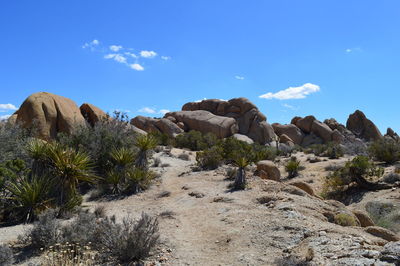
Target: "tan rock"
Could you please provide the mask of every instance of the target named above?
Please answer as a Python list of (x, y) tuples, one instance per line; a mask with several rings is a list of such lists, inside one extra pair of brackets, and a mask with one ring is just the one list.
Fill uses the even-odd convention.
[(366, 140), (371, 141), (377, 140), (382, 138), (382, 134), (374, 123), (366, 117), (364, 113), (358, 110), (357, 110), (352, 114), (350, 115), (347, 121), (346, 127), (353, 133), (358, 137), (362, 138)]
[(294, 186), (300, 189), (301, 189), (307, 193), (312, 196), (316, 195), (315, 194), (312, 188), (309, 184), (302, 182), (298, 181), (296, 182), (290, 182), (289, 185)]
[(131, 119), (130, 124), (136, 127), (149, 133), (150, 132), (160, 132), (160, 131), (155, 125), (158, 120), (153, 118), (142, 116), (136, 116), (135, 118)]
[(292, 139), (285, 134), (282, 134), (279, 138), (279, 142), (282, 143), (286, 143), (290, 142), (294, 143)]
[(378, 226), (369, 226), (365, 228), (365, 231), (377, 237), (379, 237), (385, 240), (390, 241), (399, 241), (400, 239), (396, 234), (389, 230)]
[(215, 134), (219, 138), (223, 138), (231, 136), (239, 131), (235, 119), (227, 117), (219, 116), (215, 115), (210, 112), (201, 110), (195, 111), (186, 111), (172, 112), (168, 114), (174, 117), (178, 122), (182, 122), (191, 130), (195, 130), (199, 131), (203, 133), (211, 133)]
[(359, 210), (352, 210), (353, 214), (356, 216), (359, 221), (361, 226), (364, 227), (372, 226), (376, 225), (374, 223), (367, 213), (364, 212)]
[(31, 127), (33, 124), (37, 127), (39, 136), (46, 139), (55, 138), (59, 132), (67, 133), (71, 133), (74, 128), (79, 125), (85, 125), (85, 120), (76, 104), (68, 98), (45, 92), (40, 92), (31, 95), (25, 100), (18, 111), (16, 122), (20, 124), (24, 127)]
[(341, 132), (337, 129), (334, 129), (331, 136), (332, 137), (332, 141), (336, 142), (337, 143), (342, 143), (345, 139), (345, 138), (342, 133), (339, 133)]
[(257, 164), (257, 170), (259, 171), (261, 179), (267, 179), (276, 181), (280, 181), (281, 174), (278, 168), (274, 163), (274, 162), (267, 160), (262, 160), (264, 161), (259, 161)]
[(248, 144), (252, 144), (255, 142), (252, 139), (245, 135), (239, 134), (234, 134), (233, 137), (238, 140), (245, 142)]
[(311, 132), (311, 128), (313, 123), (316, 119), (314, 116), (310, 115), (300, 119), (299, 118), (295, 124), (298, 128), (300, 128), (303, 132), (307, 133), (309, 133)]
[(170, 120), (170, 119), (169, 119), (164, 118), (160, 119), (155, 122), (155, 126), (163, 133), (169, 136), (170, 137), (176, 137), (176, 135), (177, 135), (184, 132), (181, 128)]
[(322, 139), (325, 143), (332, 141), (332, 135), (333, 131), (329, 128), (329, 126), (317, 120), (314, 120), (311, 127), (311, 132)]
[(280, 136), (284, 134), (290, 138), (295, 144), (301, 144), (304, 137), (304, 133), (296, 126), (292, 124), (280, 125), (282, 124), (274, 123), (272, 126), (275, 132), (278, 136)]
[(103, 119), (107, 119), (108, 115), (103, 111), (99, 108), (93, 105), (88, 103), (85, 103), (81, 105), (80, 108), (81, 113), (88, 123), (92, 126), (93, 126), (99, 121)]

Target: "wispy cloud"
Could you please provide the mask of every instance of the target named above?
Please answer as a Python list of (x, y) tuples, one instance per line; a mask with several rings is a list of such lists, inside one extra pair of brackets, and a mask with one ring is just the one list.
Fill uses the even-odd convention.
[(298, 107), (293, 106), (285, 103), (286, 104), (282, 104), (282, 106), (288, 109), (293, 110), (298, 110)]
[(167, 109), (162, 109), (158, 110), (154, 108), (148, 107), (144, 107), (140, 109), (137, 111), (141, 113), (152, 114), (159, 114), (164, 115), (169, 112), (171, 111)]
[[(135, 52), (134, 53), (135, 49), (115, 44), (107, 46), (100, 43), (100, 41), (95, 39), (93, 41), (85, 43), (82, 47), (83, 49), (90, 48), (90, 51), (94, 52), (101, 53), (104, 59), (110, 59), (117, 62), (122, 64), (136, 71), (144, 71), (145, 69), (141, 61), (145, 58), (154, 58), (158, 55), (157, 52), (150, 50), (142, 50), (139, 52)], [(161, 56), (159, 60), (167, 61), (172, 58), (169, 56)]]
[(347, 53), (360, 52), (362, 52), (362, 49), (360, 47), (357, 47), (353, 48), (348, 48), (344, 51)]
[(236, 74), (235, 79), (239, 80), (243, 80), (246, 79), (242, 76), (237, 75)]
[(0, 116), (0, 121), (5, 120), (6, 120), (12, 115), (4, 115)]
[(137, 63), (133, 63), (135, 64), (130, 64), (130, 67), (135, 70), (138, 71), (143, 71), (144, 69), (145, 68), (141, 65)]
[(127, 58), (120, 54), (108, 54), (103, 57), (106, 59), (113, 59), (118, 62), (121, 63), (126, 64), (127, 62)]
[(81, 47), (85, 49), (87, 48), (91, 48), (92, 50), (101, 43), (96, 39), (95, 39), (90, 42), (86, 43)]
[(144, 58), (153, 58), (158, 55), (157, 54), (157, 53), (153, 51), (150, 51), (144, 50), (140, 52), (140, 56)]
[(18, 108), (14, 105), (10, 103), (6, 104), (0, 104), (0, 112), (13, 111), (17, 110)]
[(269, 92), (265, 94), (259, 96), (259, 98), (270, 99), (288, 100), (289, 99), (303, 99), (307, 97), (309, 95), (316, 92), (320, 91), (320, 87), (317, 85), (311, 83), (307, 83), (303, 85), (298, 87), (290, 87), (284, 90), (279, 91), (275, 93)]
[(121, 45), (112, 45), (108, 47), (110, 48), (109, 49), (112, 51), (117, 52), (123, 48)]

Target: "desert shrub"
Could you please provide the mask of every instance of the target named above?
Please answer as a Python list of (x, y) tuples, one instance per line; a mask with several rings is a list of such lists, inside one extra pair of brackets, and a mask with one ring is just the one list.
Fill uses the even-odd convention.
[(190, 156), (186, 153), (182, 153), (178, 155), (178, 157), (179, 159), (189, 161), (190, 160)]
[(334, 142), (330, 142), (326, 144), (315, 144), (311, 145), (307, 148), (305, 150), (306, 153), (312, 153), (316, 155), (317, 156), (328, 157), (331, 159), (337, 159), (343, 156), (344, 155), (344, 151), (342, 147), (338, 144)]
[(235, 179), (235, 177), (237, 173), (237, 172), (234, 168), (230, 167), (226, 170), (226, 173), (227, 179), (231, 180)]
[(6, 266), (11, 265), (14, 263), (14, 255), (12, 249), (7, 245), (3, 245), (5, 244), (1, 245), (0, 246), (0, 265)]
[(153, 167), (157, 167), (161, 165), (161, 159), (157, 157), (157, 158), (154, 159), (153, 163)]
[(148, 168), (148, 161), (150, 154), (152, 151), (157, 145), (157, 140), (151, 135), (141, 135), (136, 137), (135, 142), (135, 146), (137, 147), (138, 151), (136, 155), (135, 166), (135, 167), (139, 168), (143, 170), (147, 170)]
[(61, 242), (62, 241), (61, 226), (60, 222), (56, 218), (57, 212), (54, 210), (49, 210), (39, 215), (38, 220), (33, 223), (33, 227), (28, 231), (24, 240), (29, 242), (31, 247), (35, 249), (46, 248)]
[(366, 210), (376, 225), (386, 228), (395, 232), (400, 232), (400, 208), (391, 202), (374, 201), (370, 201), (365, 206)]
[(167, 134), (159, 132), (160, 131), (153, 131), (149, 133), (147, 133), (156, 139), (157, 143), (157, 145), (166, 146), (170, 145), (174, 143), (174, 140), (170, 138)]
[(375, 164), (369, 161), (368, 157), (362, 156), (358, 156), (349, 161), (342, 167), (330, 174), (326, 177), (324, 182), (322, 196), (328, 198), (336, 199), (342, 195), (351, 186), (356, 186), (360, 187), (364, 189), (373, 189), (372, 184), (366, 179), (371, 178), (378, 178), (382, 176), (384, 171), (382, 168), (375, 166)]
[(357, 222), (354, 216), (351, 215), (346, 213), (339, 213), (334, 216), (334, 222), (339, 225), (344, 226), (357, 226)]
[(286, 162), (285, 169), (288, 174), (288, 178), (293, 178), (297, 176), (300, 169), (301, 169), (300, 162), (296, 157), (291, 157), (289, 161), (287, 163)]
[(400, 160), (400, 141), (393, 140), (393, 139), (384, 138), (376, 141), (371, 144), (370, 145), (368, 149), (369, 155), (376, 160), (391, 164), (396, 162)]
[(96, 242), (98, 246), (102, 250), (102, 255), (106, 258), (112, 257), (120, 263), (128, 263), (142, 259), (148, 256), (150, 251), (157, 243), (159, 238), (158, 227), (158, 220), (144, 213), (143, 213), (140, 219), (136, 221), (130, 218), (124, 218), (122, 224), (118, 224), (106, 219), (99, 223), (100, 231), (101, 232), (98, 236), (98, 242)]
[(218, 139), (217, 138), (214, 134), (210, 133), (202, 134), (201, 132), (192, 130), (193, 131), (186, 132), (178, 135), (175, 139), (175, 143), (176, 147), (181, 148), (186, 148), (194, 151), (198, 151), (206, 149), (211, 147), (217, 144)]
[(400, 174), (400, 165), (396, 165), (394, 171), (395, 174)]
[(204, 170), (212, 170), (217, 168), (222, 164), (223, 160), (223, 155), (222, 157), (223, 150), (218, 146), (214, 146), (214, 147), (207, 149), (203, 151), (197, 152), (196, 157), (197, 165)]
[(26, 144), (33, 135), (34, 135), (35, 131), (34, 127), (30, 129), (24, 129), (20, 126), (16, 124), (8, 123), (4, 122), (0, 122), (0, 163), (4, 163), (4, 162), (16, 159), (21, 159), (27, 162), (30, 160), (25, 148)]
[(400, 174), (394, 173), (390, 173), (386, 175), (381, 179), (385, 182), (391, 184), (393, 184), (397, 182), (400, 182)]
[(105, 174), (111, 167), (110, 150), (126, 147), (134, 148), (134, 143), (137, 135), (130, 127), (127, 115), (116, 112), (114, 114), (114, 119), (105, 118), (97, 122), (94, 127), (86, 126), (78, 126), (72, 133), (67, 135), (62, 133), (57, 136), (60, 143), (69, 147), (86, 152), (91, 157), (94, 162), (96, 172), (100, 175)]

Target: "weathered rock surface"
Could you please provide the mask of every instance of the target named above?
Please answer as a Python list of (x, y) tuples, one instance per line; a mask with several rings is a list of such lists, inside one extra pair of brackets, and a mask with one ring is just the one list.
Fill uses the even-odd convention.
[(191, 130), (195, 130), (199, 131), (203, 133), (211, 133), (215, 134), (219, 138), (223, 138), (231, 136), (239, 131), (235, 119), (228, 117), (221, 116), (215, 115), (209, 111), (199, 110), (196, 111), (183, 111), (167, 113), (166, 116), (171, 116), (175, 118), (178, 122), (182, 122)]
[(179, 134), (183, 132), (183, 129), (182, 129), (171, 120), (169, 119), (164, 118), (160, 119), (155, 122), (155, 126), (162, 132), (166, 134), (170, 137), (175, 137)]
[(282, 124), (274, 123), (272, 126), (276, 134), (279, 136), (283, 135), (283, 134), (289, 137), (295, 144), (299, 144), (299, 146), (302, 142), (304, 137), (304, 133), (296, 126), (292, 124), (280, 125)]
[(332, 131), (329, 127), (329, 126), (317, 120), (314, 120), (311, 127), (311, 132), (322, 139), (326, 143), (332, 141)]
[(238, 140), (245, 142), (249, 144), (253, 144), (255, 142), (252, 139), (245, 135), (239, 134), (235, 134), (232, 136)]
[(46, 139), (55, 138), (59, 132), (67, 133), (71, 133), (74, 127), (78, 125), (85, 125), (85, 120), (76, 104), (68, 98), (45, 92), (40, 92), (31, 95), (24, 101), (17, 113), (16, 122), (20, 124), (24, 127), (30, 127), (34, 124), (37, 128), (39, 136)]
[(377, 140), (382, 138), (382, 134), (374, 123), (366, 117), (364, 113), (358, 110), (357, 110), (352, 114), (350, 115), (347, 121), (346, 127), (353, 133), (358, 137), (359, 137), (368, 141), (372, 141)]
[(258, 109), (255, 105), (245, 98), (235, 98), (228, 101), (217, 100), (217, 99), (204, 100), (200, 102), (194, 102), (186, 103), (182, 108), (183, 111), (194, 111), (203, 110), (211, 112), (211, 113), (219, 116), (235, 118), (238, 128), (238, 133), (247, 136), (256, 142), (264, 144), (273, 140), (275, 136), (274, 131), (270, 124), (267, 123), (266, 118)]
[(369, 216), (368, 214), (362, 211), (358, 210), (352, 210), (353, 214), (356, 216), (360, 223), (360, 224), (362, 227), (375, 226), (375, 224)]
[(303, 118), (297, 119), (296, 123), (294, 124), (299, 128), (304, 132), (307, 133), (311, 133), (311, 130), (313, 123), (316, 119), (314, 116), (310, 115)]
[(142, 116), (138, 116), (132, 119), (131, 118), (130, 124), (138, 128), (147, 132), (160, 132), (160, 131), (155, 125), (158, 120), (153, 118)]
[(267, 179), (276, 181), (280, 181), (281, 174), (278, 168), (274, 163), (274, 162), (267, 160), (262, 160), (264, 161), (259, 161), (257, 164), (257, 170), (259, 171), (261, 179)]
[(308, 184), (304, 182), (296, 181), (292, 181), (294, 182), (290, 182), (289, 185), (294, 186), (298, 188), (299, 188), (307, 193), (312, 196), (316, 195), (315, 194), (313, 188)]
[(80, 108), (81, 113), (88, 123), (92, 126), (93, 126), (99, 121), (108, 117), (108, 115), (103, 111), (99, 108), (93, 105), (88, 103), (85, 103), (81, 105)]
[(370, 226), (365, 228), (365, 231), (373, 235), (381, 238), (388, 241), (399, 241), (400, 239), (396, 234), (389, 230), (378, 226)]

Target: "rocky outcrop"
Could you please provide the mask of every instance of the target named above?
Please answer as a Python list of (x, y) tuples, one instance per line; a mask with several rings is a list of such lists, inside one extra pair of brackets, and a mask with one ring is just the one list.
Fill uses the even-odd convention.
[(163, 118), (161, 119), (160, 119), (155, 122), (155, 126), (162, 132), (166, 134), (170, 137), (175, 137), (179, 134), (183, 132), (183, 130), (171, 120), (169, 119)]
[(166, 114), (165, 117), (171, 116), (175, 118), (177, 122), (181, 122), (185, 124), (190, 130), (194, 130), (199, 131), (203, 133), (211, 133), (215, 134), (219, 138), (223, 138), (231, 136), (238, 132), (238, 127), (234, 118), (215, 115), (208, 111), (200, 110), (195, 111), (187, 111), (171, 112)]
[(373, 141), (378, 140), (382, 138), (382, 134), (381, 133), (374, 123), (366, 117), (364, 113), (358, 110), (357, 110), (352, 114), (350, 115), (347, 121), (346, 126), (348, 130), (349, 130), (358, 137), (364, 139), (368, 141)]
[(78, 125), (85, 125), (85, 120), (75, 102), (67, 98), (49, 93), (44, 92), (40, 92), (31, 95), (24, 101), (20, 108), (16, 113), (17, 115), (15, 121), (25, 127), (30, 127), (33, 125), (37, 128), (39, 136), (46, 139), (55, 138), (59, 132), (71, 133), (74, 127)]
[(306, 116), (306, 117), (295, 120), (291, 120), (295, 122), (294, 124), (304, 132), (307, 133), (311, 133), (311, 131), (313, 123), (316, 119), (314, 116), (310, 115), (311, 116)]
[(182, 108), (183, 111), (195, 111), (202, 110), (210, 112), (215, 115), (219, 116), (228, 117), (235, 119), (238, 129), (238, 133), (249, 137), (255, 142), (263, 144), (272, 141), (275, 137), (274, 131), (270, 124), (268, 124), (266, 118), (258, 109), (255, 105), (245, 98), (235, 98), (228, 101), (219, 100), (215, 99), (205, 100), (198, 102), (192, 102), (185, 104)]
[(391, 128), (387, 128), (387, 134), (386, 132), (385, 137), (387, 137), (391, 138), (395, 140), (399, 140), (400, 139), (398, 134), (392, 129)]
[(233, 137), (238, 140), (245, 142), (249, 144), (253, 144), (255, 142), (252, 139), (245, 135), (239, 134), (234, 134)]
[(88, 123), (92, 126), (93, 126), (99, 121), (103, 119), (107, 119), (109, 116), (103, 111), (99, 108), (93, 105), (88, 103), (85, 103), (81, 105), (80, 108), (81, 113)]
[(388, 241), (399, 241), (400, 239), (396, 234), (389, 230), (378, 226), (369, 226), (365, 228), (365, 231), (373, 235), (381, 238)]
[(356, 216), (360, 223), (361, 227), (363, 227), (374, 226), (375, 224), (369, 216), (368, 214), (362, 211), (357, 210), (353, 210), (352, 213)]
[(153, 118), (142, 116), (136, 116), (135, 118), (131, 119), (130, 124), (138, 128), (147, 132), (160, 132), (160, 130), (154, 125), (156, 124), (158, 120)]
[(322, 139), (325, 143), (332, 141), (332, 135), (333, 131), (329, 128), (329, 126), (317, 120), (314, 120), (311, 127), (311, 132)]
[(296, 144), (300, 145), (302, 142), (305, 135), (298, 127), (292, 124), (280, 125), (282, 124), (274, 123), (272, 126), (275, 132), (278, 136), (286, 135), (288, 137)]

